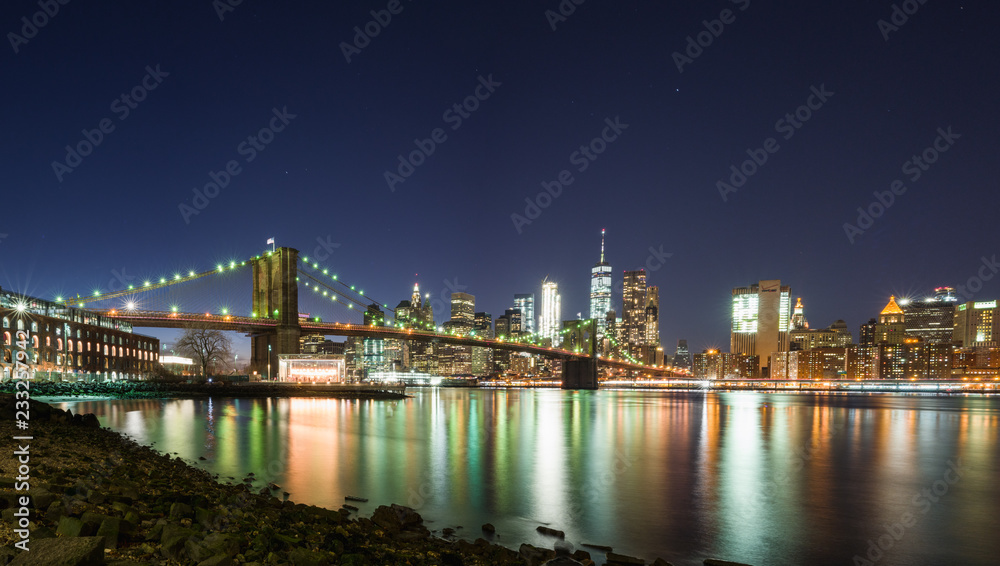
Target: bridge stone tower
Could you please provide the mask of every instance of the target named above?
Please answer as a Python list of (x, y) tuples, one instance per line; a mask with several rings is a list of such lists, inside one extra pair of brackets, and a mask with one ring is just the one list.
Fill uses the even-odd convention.
[(563, 372), (562, 389), (584, 389), (593, 390), (598, 389), (598, 368), (597, 359), (593, 356), (597, 350), (597, 321), (593, 319), (579, 321), (569, 329), (569, 333), (563, 338), (581, 349), (581, 357), (564, 361)]
[(282, 354), (298, 354), (300, 346), (299, 339), (301, 332), (299, 321), (297, 276), (298, 250), (291, 248), (282, 247), (253, 261), (252, 266), (253, 286), (252, 307), (255, 317), (277, 320), (276, 331), (252, 335), (251, 350), (251, 362), (254, 370), (265, 376), (270, 363), (271, 378), (276, 376), (278, 371), (278, 356)]

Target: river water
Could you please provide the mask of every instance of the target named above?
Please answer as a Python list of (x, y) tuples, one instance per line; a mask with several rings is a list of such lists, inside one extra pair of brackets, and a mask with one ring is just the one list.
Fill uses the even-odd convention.
[(555, 540), (536, 533), (538, 524), (565, 531), (567, 542), (613, 546), (616, 552), (695, 566), (708, 556), (760, 565), (850, 564), (999, 564), (1000, 555), (1000, 398), (922, 396), (618, 391), (502, 390), (411, 388), (412, 398), (400, 401), (293, 399), (102, 400), (61, 403), (60, 407), (96, 414), (104, 425), (222, 476), (240, 479), (249, 472), (280, 485), (296, 501), (337, 509), (348, 494), (370, 498), (368, 503), (356, 503), (367, 517), (377, 505), (395, 502), (417, 508), (432, 530), (462, 526), (457, 535), (475, 540), (483, 523), (494, 523), (501, 543), (516, 549), (522, 541), (550, 548)]

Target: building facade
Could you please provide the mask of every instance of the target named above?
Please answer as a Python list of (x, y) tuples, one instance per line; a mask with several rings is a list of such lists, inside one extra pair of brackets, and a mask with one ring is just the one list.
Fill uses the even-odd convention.
[(554, 282), (550, 281), (546, 278), (543, 282), (542, 287), (542, 294), (541, 313), (539, 317), (539, 334), (542, 340), (550, 343), (552, 347), (558, 347), (560, 342), (561, 310), (561, 299), (558, 290), (558, 285)]
[(747, 287), (734, 288), (732, 292), (732, 310), (731, 341), (730, 352), (735, 353), (759, 356), (762, 373), (766, 376), (771, 354), (789, 351), (789, 328), (791, 304), (791, 291), (789, 286), (782, 286), (780, 280), (763, 280)]
[(612, 277), (612, 266), (605, 261), (604, 246), (604, 239), (605, 231), (602, 230), (600, 261), (591, 269), (590, 302), (590, 318), (597, 320), (597, 331), (599, 343), (603, 341), (607, 323), (606, 316), (611, 309)]
[[(152, 375), (159, 361), (160, 344), (158, 339), (133, 333), (130, 323), (57, 303), (0, 290), (0, 310), (2, 345), (0, 355), (0, 378), (7, 381), (15, 375), (18, 351), (26, 349), (31, 373), (38, 380), (67, 380), (110, 381), (144, 379)], [(19, 340), (19, 332), (24, 333), (25, 340)]]

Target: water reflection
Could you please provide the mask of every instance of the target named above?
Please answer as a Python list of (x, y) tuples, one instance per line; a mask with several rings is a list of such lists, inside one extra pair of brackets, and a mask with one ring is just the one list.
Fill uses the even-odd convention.
[[(240, 479), (249, 472), (282, 486), (295, 500), (337, 508), (348, 494), (371, 498), (361, 511), (368, 514), (379, 504), (398, 502), (418, 508), (434, 529), (462, 525), (466, 536), (476, 538), (483, 522), (494, 522), (504, 544), (552, 544), (534, 530), (541, 523), (566, 531), (568, 541), (613, 545), (620, 552), (693, 565), (710, 556), (759, 564), (850, 564), (907, 512), (917, 519), (884, 553), (879, 564), (992, 564), (1000, 545), (992, 530), (1000, 520), (998, 401), (990, 398), (802, 395), (737, 393), (713, 394), (617, 391), (584, 392), (414, 389), (415, 398), (394, 402), (310, 399), (123, 400), (65, 403), (72, 410), (97, 413), (103, 424), (220, 474)], [(962, 476), (938, 501), (916, 500), (946, 474), (949, 461), (960, 463)]]

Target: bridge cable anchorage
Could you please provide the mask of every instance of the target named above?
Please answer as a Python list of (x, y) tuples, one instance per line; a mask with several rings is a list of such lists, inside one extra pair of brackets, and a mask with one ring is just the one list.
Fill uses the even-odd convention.
[(162, 277), (157, 280), (146, 280), (140, 285), (129, 285), (125, 290), (103, 293), (98, 290), (91, 295), (71, 297), (67, 298), (61, 302), (68, 307), (82, 307), (88, 303), (99, 302), (110, 300), (128, 295), (133, 295), (153, 291), (196, 280), (211, 275), (217, 275), (236, 270), (249, 264), (251, 260), (245, 260), (240, 262), (232, 261), (227, 264), (220, 264), (214, 269), (196, 273), (190, 270), (186, 277), (177, 272), (171, 277)]
[[(308, 267), (330, 277), (330, 279), (334, 281), (358, 296), (364, 297), (367, 302), (364, 306), (366, 307), (373, 303), (380, 306), (386, 311), (392, 314), (392, 318), (395, 319), (395, 308), (390, 308), (387, 304), (377, 301), (370, 297), (366, 296), (362, 290), (356, 290), (355, 286), (347, 284), (340, 280), (337, 274), (329, 275), (329, 269), (323, 268), (316, 262), (310, 262), (308, 257), (303, 256), (300, 260)], [(300, 267), (299, 272), (304, 272)]]

